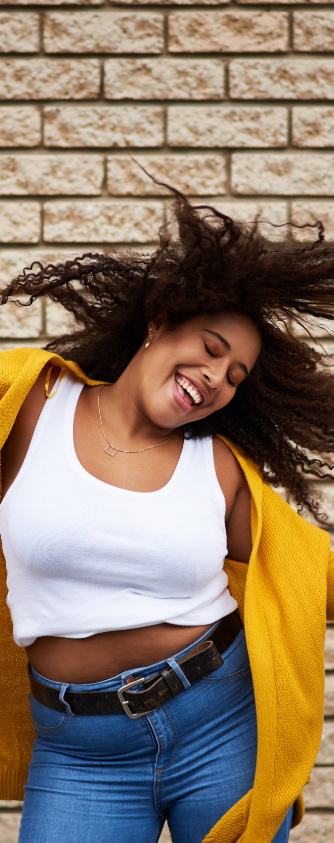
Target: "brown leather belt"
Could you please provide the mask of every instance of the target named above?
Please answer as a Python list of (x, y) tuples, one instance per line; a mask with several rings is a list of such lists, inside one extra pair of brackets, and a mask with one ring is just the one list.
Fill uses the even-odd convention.
[[(28, 670), (32, 694), (42, 704), (57, 711), (66, 712), (69, 706), (73, 715), (85, 715), (89, 716), (126, 713), (132, 720), (147, 714), (160, 707), (185, 689), (179, 677), (172, 667), (166, 667), (148, 679), (141, 677), (123, 686), (117, 691), (71, 691), (66, 689), (62, 702), (59, 698), (60, 691), (35, 679), (31, 672), (31, 667), (28, 663)], [(236, 611), (222, 619), (219, 625), (209, 640), (204, 641), (193, 651), (178, 661), (186, 678), (191, 685), (219, 668), (224, 662), (221, 656), (234, 641), (243, 625)], [(144, 690), (130, 691), (133, 686), (144, 685)]]

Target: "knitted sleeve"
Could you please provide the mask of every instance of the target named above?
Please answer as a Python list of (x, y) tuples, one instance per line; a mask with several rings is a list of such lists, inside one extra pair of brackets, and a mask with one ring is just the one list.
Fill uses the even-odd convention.
[(333, 551), (330, 551), (329, 556), (328, 572), (327, 581), (327, 619), (334, 622), (334, 555)]

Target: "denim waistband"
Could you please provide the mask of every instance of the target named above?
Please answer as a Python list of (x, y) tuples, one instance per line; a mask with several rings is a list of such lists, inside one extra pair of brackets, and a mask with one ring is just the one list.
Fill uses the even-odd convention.
[[(138, 667), (127, 670), (120, 674), (99, 682), (84, 684), (70, 684), (66, 683), (66, 688), (70, 691), (109, 690), (116, 690), (125, 684), (129, 676), (136, 678), (141, 675), (148, 679), (160, 670), (168, 665), (170, 661), (174, 661), (178, 662), (182, 657), (188, 654), (201, 643), (210, 637), (218, 626), (221, 619), (219, 619), (202, 635), (192, 644), (168, 658), (147, 666)], [(64, 683), (51, 680), (41, 675), (31, 666), (31, 672), (35, 679), (42, 683), (61, 691), (64, 687)]]

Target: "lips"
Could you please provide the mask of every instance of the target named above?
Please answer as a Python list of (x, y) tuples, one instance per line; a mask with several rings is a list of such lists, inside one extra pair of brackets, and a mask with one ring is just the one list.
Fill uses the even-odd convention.
[(176, 403), (183, 411), (188, 412), (192, 409), (203, 405), (207, 403), (207, 397), (201, 385), (177, 371), (174, 376), (173, 385), (173, 396)]

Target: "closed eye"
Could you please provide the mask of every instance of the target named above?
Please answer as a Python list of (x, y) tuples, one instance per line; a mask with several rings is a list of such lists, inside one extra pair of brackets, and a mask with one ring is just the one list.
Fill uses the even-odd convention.
[(230, 385), (234, 388), (236, 388), (236, 386), (231, 380), (228, 374), (226, 375), (227, 379), (227, 380), (229, 384)]
[(205, 343), (204, 344), (205, 348), (207, 352), (211, 357), (216, 358), (217, 358), (217, 355), (213, 353)]

